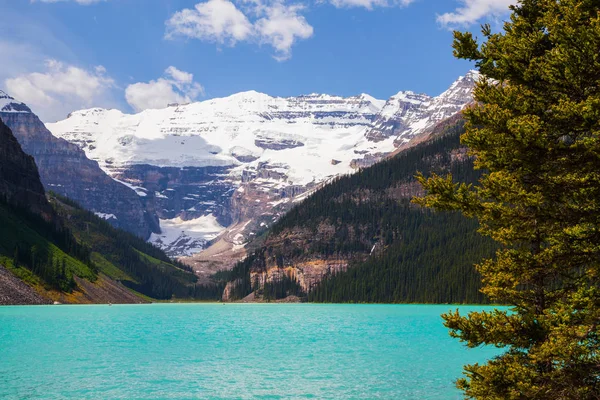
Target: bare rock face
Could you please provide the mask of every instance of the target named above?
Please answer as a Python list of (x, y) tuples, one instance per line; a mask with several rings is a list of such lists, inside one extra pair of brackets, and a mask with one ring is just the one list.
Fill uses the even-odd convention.
[(233, 190), (231, 182), (225, 179), (228, 169), (224, 167), (191, 167), (177, 168), (137, 164), (121, 170), (115, 174), (118, 179), (128, 182), (136, 187), (137, 192), (147, 202), (153, 201), (156, 214), (160, 219), (171, 219), (181, 216), (185, 220), (191, 220), (209, 214), (215, 214), (223, 226), (230, 224), (229, 214), (222, 210), (228, 207), (229, 197)]
[(304, 146), (304, 143), (297, 140), (289, 139), (274, 140), (270, 138), (260, 138), (255, 140), (255, 145), (260, 148), (272, 150), (280, 150), (291, 149)]
[(252, 282), (258, 283), (258, 290), (263, 289), (266, 283), (273, 283), (282, 281), (284, 278), (288, 278), (298, 283), (304, 292), (307, 293), (326, 276), (346, 270), (348, 267), (348, 260), (335, 258), (333, 259), (315, 259), (290, 262), (290, 264), (282, 267), (275, 265), (268, 265), (266, 270), (256, 271), (251, 271), (250, 276)]
[(222, 301), (226, 301), (224, 302), (230, 301), (234, 298), (232, 298), (232, 293), (236, 286), (240, 284), (240, 280), (234, 280), (236, 281), (229, 282), (227, 283), (222, 296)]
[(148, 210), (134, 190), (114, 180), (99, 168), (98, 163), (87, 158), (84, 152), (75, 145), (53, 136), (35, 114), (24, 104), (16, 101), (0, 90), (0, 113), (0, 117), (11, 130), (25, 152), (33, 157), (38, 168), (41, 180), (45, 188), (75, 200), (85, 208), (103, 215), (114, 215), (108, 221), (115, 226), (129, 231), (147, 239), (151, 233), (159, 230), (158, 221), (152, 209)]
[(36, 165), (32, 157), (24, 153), (19, 143), (10, 130), (0, 119), (0, 195), (10, 204), (17, 206), (26, 206), (31, 211), (48, 219), (53, 215), (52, 210), (45, 197), (44, 189), (40, 181)]

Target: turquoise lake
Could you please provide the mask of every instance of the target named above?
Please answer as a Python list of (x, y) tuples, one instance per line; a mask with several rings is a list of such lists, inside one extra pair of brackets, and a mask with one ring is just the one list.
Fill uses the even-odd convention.
[[(439, 315), (456, 307), (444, 305), (328, 305), (294, 304), (153, 304), (149, 305), (47, 306), (0, 307), (0, 399), (255, 399), (462, 399), (461, 393), (454, 388), (454, 380), (461, 376), (463, 364), (484, 361), (498, 353), (496, 349), (468, 349), (450, 337)], [(482, 306), (457, 307), (463, 311), (482, 310)]]

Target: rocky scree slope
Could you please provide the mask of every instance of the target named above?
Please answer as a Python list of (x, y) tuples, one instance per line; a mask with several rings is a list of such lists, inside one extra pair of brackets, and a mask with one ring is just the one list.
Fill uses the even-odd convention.
[(66, 120), (46, 125), (52, 133), (78, 146), (109, 175), (131, 186), (145, 202), (153, 204), (161, 221), (161, 234), (152, 235), (151, 241), (161, 246), (172, 256), (191, 255), (205, 248), (210, 241), (219, 236), (232, 248), (238, 248), (269, 226), (307, 193), (333, 178), (372, 164), (391, 152), (430, 132), (437, 123), (455, 114), (472, 101), (472, 90), (478, 74), (471, 72), (456, 81), (447, 91), (436, 97), (402, 91), (387, 101), (376, 99), (366, 94), (345, 98), (336, 96), (312, 94), (304, 96), (281, 98), (251, 91), (196, 103), (173, 105), (163, 109), (147, 110), (133, 115), (125, 114), (117, 110), (91, 109), (73, 112)]

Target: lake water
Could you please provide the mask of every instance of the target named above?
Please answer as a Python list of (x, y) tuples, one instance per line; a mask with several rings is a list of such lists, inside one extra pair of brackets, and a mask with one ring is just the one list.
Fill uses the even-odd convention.
[[(468, 349), (449, 337), (439, 315), (454, 306), (404, 305), (221, 304), (155, 304), (151, 305), (0, 307), (0, 399), (278, 399), (282, 398), (347, 399), (461, 399), (461, 393), (454, 388), (453, 381), (461, 375), (463, 364), (484, 361), (498, 352), (491, 349)], [(459, 307), (462, 311), (481, 310), (482, 306)]]

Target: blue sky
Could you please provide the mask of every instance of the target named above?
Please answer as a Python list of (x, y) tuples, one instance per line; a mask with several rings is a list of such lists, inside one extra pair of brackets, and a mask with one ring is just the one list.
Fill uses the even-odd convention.
[(0, 0), (0, 51), (4, 55), (0, 73), (0, 87), (29, 104), (46, 121), (61, 119), (75, 109), (97, 106), (118, 108), (126, 112), (165, 106), (168, 102), (202, 100), (248, 90), (255, 90), (277, 96), (289, 96), (316, 92), (348, 96), (363, 93), (385, 100), (402, 89), (437, 95), (472, 66), (452, 57), (452, 28), (476, 30), (483, 21), (498, 25), (507, 16), (509, 0), (164, 0)]

